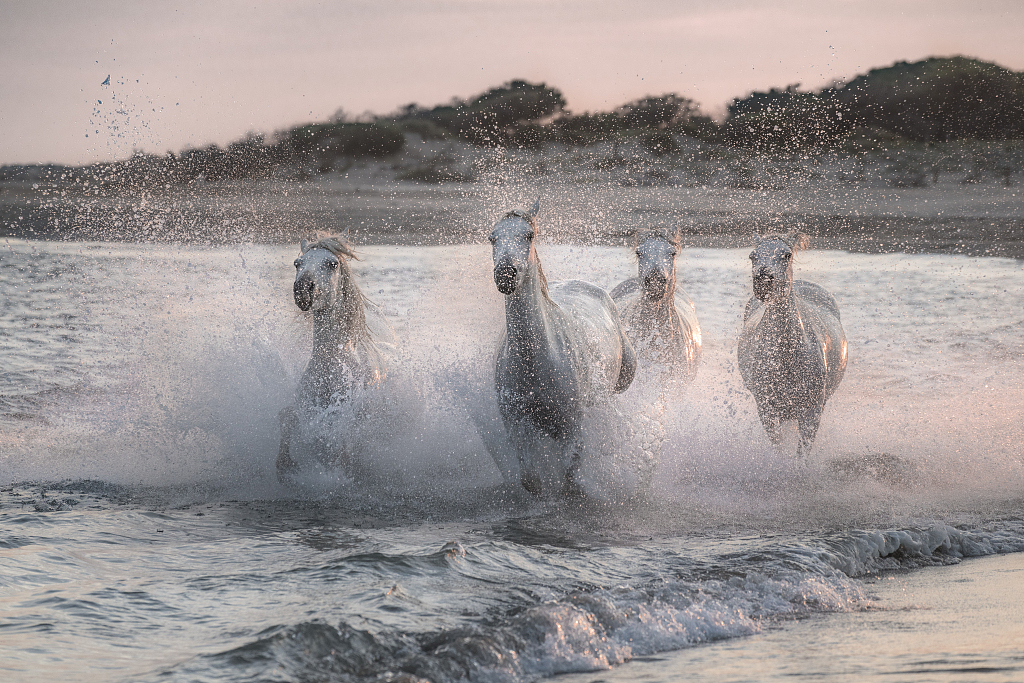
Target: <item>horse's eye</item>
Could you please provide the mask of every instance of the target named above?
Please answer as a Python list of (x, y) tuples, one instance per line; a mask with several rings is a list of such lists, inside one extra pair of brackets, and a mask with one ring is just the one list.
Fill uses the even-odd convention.
[(339, 262), (334, 260), (330, 260), (325, 262), (325, 265), (332, 270), (337, 268), (339, 264)]
[(488, 237), (488, 241), (493, 244), (496, 243), (497, 239), (497, 235), (492, 233)]
[(297, 258), (293, 263), (294, 266), (297, 270), (301, 265), (301, 264), (299, 260)]
[(635, 252), (635, 253), (637, 257), (641, 257), (642, 255), (642, 251), (639, 249), (638, 248)]
[(528, 240), (533, 240), (535, 236), (535, 235), (534, 231), (530, 231), (526, 233), (525, 238)]
[(751, 253), (748, 258), (752, 261), (756, 260), (756, 255), (755, 253)]

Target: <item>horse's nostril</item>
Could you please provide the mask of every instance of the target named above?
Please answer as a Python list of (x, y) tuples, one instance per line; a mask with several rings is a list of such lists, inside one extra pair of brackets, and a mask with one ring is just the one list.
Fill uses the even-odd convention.
[(494, 271), (494, 279), (496, 286), (500, 293), (507, 295), (513, 293), (515, 290), (517, 270), (510, 260), (503, 259), (496, 264)]
[(663, 285), (667, 280), (664, 274), (658, 271), (652, 271), (646, 275), (644, 280), (645, 284), (652, 285)]
[(664, 293), (668, 280), (664, 273), (657, 271), (651, 271), (644, 276), (643, 281), (644, 289), (652, 296)]
[(310, 279), (301, 279), (295, 281), (293, 285), (293, 292), (296, 305), (303, 311), (309, 310), (312, 306), (315, 295), (315, 283)]
[(753, 287), (755, 295), (763, 301), (770, 296), (774, 286), (774, 275), (769, 271), (763, 269), (754, 273), (753, 278)]

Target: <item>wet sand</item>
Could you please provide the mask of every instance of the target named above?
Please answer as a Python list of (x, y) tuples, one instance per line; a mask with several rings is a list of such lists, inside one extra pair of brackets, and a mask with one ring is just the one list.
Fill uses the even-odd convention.
[[(541, 237), (559, 243), (626, 244), (640, 228), (679, 226), (686, 246), (721, 248), (745, 246), (759, 233), (799, 230), (812, 236), (815, 247), (860, 252), (954, 253), (1024, 259), (1024, 183), (1019, 169), (1002, 181), (993, 176), (966, 183), (962, 170), (937, 172), (924, 183), (904, 183), (888, 161), (835, 157), (798, 162), (756, 158), (704, 158), (698, 150), (689, 157), (654, 158), (624, 149), (622, 156), (599, 147), (514, 154), (444, 143), (422, 144), (389, 161), (359, 162), (340, 171), (298, 179), (226, 180), (115, 191), (103, 186), (65, 186), (39, 179), (0, 181), (0, 235), (32, 239), (205, 243), (288, 243), (315, 232), (348, 232), (357, 244), (455, 244), (481, 242), (503, 210), (531, 205), (538, 196), (542, 198)], [(472, 182), (429, 183), (398, 180), (404, 169), (433, 164), (440, 159), (476, 179)], [(727, 149), (714, 151), (719, 155), (735, 154)]]
[(769, 628), (761, 634), (633, 661), (611, 671), (558, 677), (559, 683), (586, 683), (632, 681), (650, 683), (686, 680), (725, 683), (784, 681), (797, 677), (803, 681), (840, 681), (891, 680), (911, 683), (980, 681), (1017, 682), (1024, 680), (1024, 552), (967, 559), (957, 565), (927, 568), (867, 580), (867, 590), (876, 602), (868, 609), (859, 612), (822, 615)]

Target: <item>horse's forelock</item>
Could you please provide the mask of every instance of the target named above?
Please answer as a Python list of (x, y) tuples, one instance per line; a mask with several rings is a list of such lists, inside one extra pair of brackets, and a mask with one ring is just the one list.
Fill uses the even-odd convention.
[(781, 241), (785, 243), (794, 251), (811, 249), (811, 242), (809, 236), (800, 232), (795, 232), (791, 233), (775, 233), (766, 235), (760, 238), (758, 242), (761, 243), (768, 241)]
[(303, 253), (315, 248), (321, 248), (326, 250), (339, 257), (346, 257), (356, 260), (360, 260), (352, 248), (338, 237), (334, 236), (322, 238), (314, 242), (307, 242), (303, 241), (302, 248)]
[(536, 217), (525, 211), (519, 210), (512, 210), (505, 214), (504, 218), (512, 218), (514, 217), (524, 219), (536, 232), (537, 228)]
[(678, 248), (680, 241), (680, 235), (678, 230), (671, 232), (665, 228), (658, 227), (649, 229), (641, 233), (637, 232), (637, 245), (649, 239), (659, 239)]

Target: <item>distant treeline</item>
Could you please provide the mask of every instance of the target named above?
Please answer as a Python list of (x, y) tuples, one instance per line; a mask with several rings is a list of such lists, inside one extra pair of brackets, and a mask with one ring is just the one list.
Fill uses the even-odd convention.
[[(674, 93), (646, 97), (624, 104), (610, 112), (574, 113), (568, 110), (562, 92), (545, 84), (514, 80), (472, 98), (429, 108), (410, 103), (391, 114), (360, 121), (338, 117), (333, 122), (306, 124), (271, 136), (251, 135), (222, 149), (215, 145), (161, 156), (137, 154), (128, 160), (91, 168), (104, 185), (136, 186), (234, 178), (267, 178), (285, 167), (307, 175), (345, 168), (357, 159), (390, 157), (404, 149), (407, 133), (427, 139), (454, 139), (481, 146), (535, 149), (551, 142), (581, 147), (608, 140), (637, 139), (655, 157), (679, 153), (678, 136), (685, 135), (710, 143), (746, 148), (761, 153), (786, 153), (845, 149), (853, 153), (881, 145), (954, 141), (963, 139), (1000, 140), (1024, 138), (1024, 74), (972, 58), (935, 58), (876, 69), (847, 83), (805, 92), (796, 85), (754, 93), (729, 103), (727, 119), (719, 124), (701, 112), (697, 102)], [(0, 180), (20, 175), (18, 167), (0, 167)]]
[(800, 91), (798, 85), (752, 94), (729, 104), (729, 115), (720, 132), (721, 141), (731, 144), (769, 151), (811, 147), (833, 148), (843, 144), (855, 132), (889, 141), (946, 142), (963, 139), (1000, 140), (1024, 138), (1024, 73), (1010, 71), (994, 64), (963, 57), (929, 59), (913, 63), (900, 62), (890, 67), (872, 70), (847, 83), (813, 92)]

